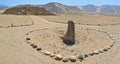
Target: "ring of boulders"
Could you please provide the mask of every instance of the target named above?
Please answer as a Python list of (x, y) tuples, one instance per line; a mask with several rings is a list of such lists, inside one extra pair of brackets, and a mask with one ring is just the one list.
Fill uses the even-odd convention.
[(120, 23), (116, 23), (110, 24), (88, 24), (76, 23), (79, 25), (83, 25), (94, 26), (111, 26), (116, 25), (120, 25)]
[(29, 24), (19, 25), (15, 25), (12, 23), (11, 25), (7, 26), (0, 26), (0, 28), (8, 28), (17, 27), (21, 27), (30, 26), (34, 25), (34, 23), (33, 19), (29, 16), (29, 18), (32, 22)]
[[(78, 25), (82, 25), (93, 26), (109, 26), (120, 25), (120, 22), (116, 23), (110, 24), (90, 24), (78, 23), (74, 23)], [(48, 21), (56, 23), (67, 24), (66, 22), (59, 22), (48, 20)]]
[[(120, 25), (120, 23), (107, 24), (88, 24), (78, 23), (74, 23), (78, 25), (82, 25), (93, 26), (109, 26)], [(59, 22), (51, 21), (52, 22), (59, 23), (66, 24), (68, 23), (63, 22)]]
[(67, 57), (62, 56), (64, 55), (48, 52), (50, 51), (45, 50), (42, 48), (37, 46), (37, 44), (31, 42), (31, 38), (29, 37), (28, 37), (30, 33), (41, 30), (48, 29), (50, 28), (45, 28), (43, 29), (35, 30), (29, 31), (31, 32), (26, 33), (26, 43), (27, 43), (34, 49), (36, 49), (36, 51), (40, 51), (38, 52), (45, 54), (43, 55), (50, 56), (52, 58), (53, 58), (58, 61), (66, 62), (71, 61), (72, 62), (76, 62), (78, 59), (81, 63), (85, 58), (87, 58), (91, 56), (98, 55), (108, 51), (113, 47), (116, 42), (114, 38), (108, 33), (104, 31), (94, 29), (90, 29), (86, 28), (86, 30), (94, 30), (100, 32), (106, 33), (106, 34), (110, 36), (108, 37), (112, 40), (112, 44), (109, 45), (101, 49), (89, 52), (75, 56), (75, 55)]

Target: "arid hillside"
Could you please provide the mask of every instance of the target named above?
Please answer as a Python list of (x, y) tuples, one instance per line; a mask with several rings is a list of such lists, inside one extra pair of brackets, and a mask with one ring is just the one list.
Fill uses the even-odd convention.
[(3, 14), (10, 14), (23, 15), (53, 15), (53, 14), (46, 10), (46, 9), (38, 7), (31, 5), (20, 5), (22, 6), (17, 6), (10, 8), (6, 10), (5, 11)]

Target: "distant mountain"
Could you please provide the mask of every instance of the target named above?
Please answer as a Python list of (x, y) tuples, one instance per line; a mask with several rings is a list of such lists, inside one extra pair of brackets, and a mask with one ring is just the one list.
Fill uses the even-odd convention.
[(112, 7), (114, 6), (108, 5), (102, 5), (100, 8), (99, 12), (102, 13), (110, 14), (114, 14), (116, 10)]
[(82, 11), (90, 13), (96, 13), (109, 14), (120, 14), (120, 5), (105, 5), (99, 6), (91, 5), (87, 5), (85, 6), (78, 6), (78, 8), (82, 9)]
[(120, 5), (108, 5), (96, 6), (91, 4), (83, 6), (70, 6), (59, 3), (53, 2), (51, 3), (50, 3), (43, 5), (38, 5), (36, 6), (42, 7), (49, 11), (53, 13), (79, 13), (83, 12), (92, 13), (96, 13), (109, 14), (120, 14)]
[(44, 5), (39, 5), (37, 6), (42, 7), (49, 11), (53, 13), (80, 13), (81, 11), (82, 10), (74, 6), (69, 6), (58, 3), (54, 2), (51, 2), (53, 3), (49, 3)]
[(4, 10), (5, 9), (10, 7), (4, 5), (0, 5), (0, 10)]
[(120, 13), (120, 6), (119, 5), (115, 5), (113, 6), (114, 10), (117, 10), (114, 12), (119, 13)]
[(95, 6), (91, 4), (92, 5), (87, 5), (82, 7), (82, 8), (84, 11), (85, 12), (92, 12), (90, 13), (95, 12), (97, 11), (97, 6)]
[[(83, 6), (70, 6), (55, 2), (52, 2), (47, 4), (41, 5), (31, 5), (33, 6), (42, 7), (51, 12), (52, 13), (83, 13), (81, 12), (90, 13), (94, 13), (107, 14), (120, 14), (120, 5), (106, 5), (96, 6), (91, 4)], [(7, 7), (9, 6), (0, 5), (0, 10), (3, 9), (9, 8)], [(23, 5), (18, 5), (21, 6)]]

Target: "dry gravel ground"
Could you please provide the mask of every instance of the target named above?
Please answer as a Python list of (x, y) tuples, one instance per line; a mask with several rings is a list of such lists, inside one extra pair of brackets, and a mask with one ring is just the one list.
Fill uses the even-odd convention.
[(16, 26), (19, 25), (31, 24), (32, 22), (32, 21), (29, 16), (25, 16), (13, 15), (0, 15), (0, 26), (6, 27), (7, 26), (11, 26), (11, 24), (16, 25)]
[(119, 19), (120, 21), (120, 16), (115, 15), (117, 16), (113, 15), (107, 15), (93, 14), (60, 14), (56, 16), (39, 16), (41, 17), (52, 22), (66, 23), (67, 23), (68, 20), (75, 20), (73, 21), (77, 24), (86, 24), (99, 25), (100, 24), (105, 25), (108, 24), (106, 25), (110, 24), (108, 25), (113, 24), (120, 24)]
[[(120, 46), (120, 25), (99, 26), (95, 26), (81, 25), (76, 25), (76, 27), (85, 28), (95, 29), (108, 32), (112, 36), (115, 38), (116, 42), (114, 46), (108, 51), (104, 53), (97, 55), (86, 58), (83, 62), (78, 61), (76, 62), (70, 62), (64, 63), (61, 61), (57, 61), (53, 59), (55, 58), (51, 58), (42, 54), (39, 52), (38, 52), (29, 45), (26, 43), (25, 38), (26, 40), (26, 36), (25, 34), (29, 32), (29, 31), (41, 29), (48, 28), (62, 27), (66, 27), (68, 25), (64, 24), (51, 22), (45, 19), (43, 19), (43, 17), (34, 16), (30, 16), (33, 21), (34, 21), (34, 25), (23, 27), (18, 27), (4, 28), (0, 28), (0, 64), (119, 64), (120, 56), (120, 50), (119, 52)], [(26, 22), (22, 22), (22, 21), (26, 20), (28, 16), (20, 16), (21, 19), (17, 18), (19, 16), (11, 15), (0, 15), (0, 25), (6, 25), (7, 23), (9, 24), (11, 22), (17, 24), (21, 23), (16, 21), (16, 20), (21, 21), (23, 24)], [(92, 17), (88, 19), (85, 18), (85, 20), (99, 20), (109, 21), (104, 23), (110, 24), (111, 19), (115, 21), (116, 22), (120, 22), (119, 19), (120, 17), (118, 15), (117, 17), (118, 19), (116, 19), (116, 17), (107, 16), (109, 17), (106, 19), (101, 19)], [(10, 20), (12, 21), (8, 21), (8, 18), (11, 17)], [(66, 18), (65, 16), (63, 19)], [(51, 42), (51, 41), (52, 40), (48, 41)], [(103, 44), (106, 45), (106, 43)], [(88, 22), (83, 22), (86, 23)], [(85, 15), (84, 17), (86, 17)], [(4, 17), (4, 21), (3, 19)], [(65, 21), (67, 21), (66, 19)], [(96, 21), (95, 23), (97, 23)], [(43, 41), (42, 43), (44, 43)]]

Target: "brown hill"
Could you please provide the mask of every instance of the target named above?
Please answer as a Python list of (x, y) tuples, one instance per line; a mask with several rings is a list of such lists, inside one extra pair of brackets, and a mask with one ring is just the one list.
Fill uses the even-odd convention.
[(24, 15), (54, 15), (45, 9), (41, 7), (38, 7), (30, 5), (20, 5), (22, 6), (18, 6), (7, 9), (3, 14), (11, 14)]

